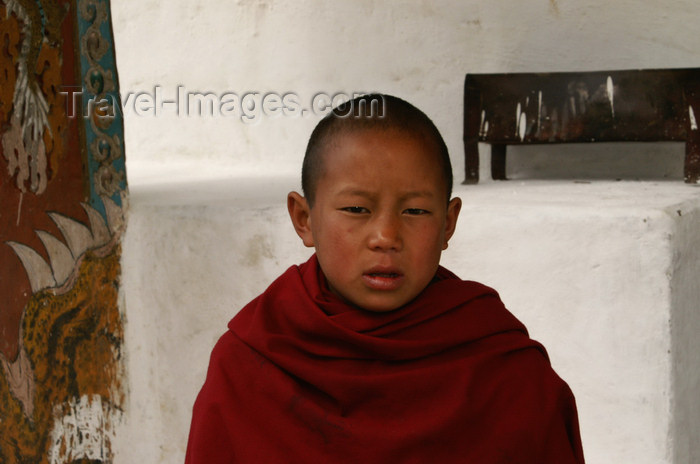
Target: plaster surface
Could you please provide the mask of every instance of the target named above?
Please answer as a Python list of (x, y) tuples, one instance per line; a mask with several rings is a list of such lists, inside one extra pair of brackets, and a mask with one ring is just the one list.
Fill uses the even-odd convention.
[(378, 91), (396, 94), (411, 101), (433, 118), (445, 137), (456, 173), (463, 173), (462, 124), (464, 75), (468, 72), (542, 72), (699, 66), (698, 53), (692, 37), (700, 11), (700, 2), (688, 0), (649, 1), (633, 0), (555, 0), (534, 2), (459, 0), (385, 2), (377, 0), (319, 2), (315, 0), (242, 0), (222, 2), (199, 0), (174, 0), (166, 4), (152, 0), (122, 0), (111, 5), (123, 103), (130, 184), (140, 183), (145, 169), (164, 180), (189, 180), (194, 172), (241, 174), (297, 173), (308, 136), (320, 114), (261, 116), (244, 123), (239, 114), (208, 116), (192, 111), (176, 113), (176, 104), (163, 104), (156, 110), (137, 94), (160, 92), (161, 100), (175, 100), (180, 85), (184, 91), (209, 93), (219, 97), (226, 93), (296, 93), (302, 106), (310, 109), (311, 98), (321, 91), (329, 94)]
[[(121, 434), (120, 462), (182, 462), (191, 405), (203, 378), (210, 349), (234, 313), (289, 265), (309, 256), (288, 224), (283, 200), (287, 191), (298, 187), (296, 178), (308, 137), (320, 114), (252, 118), (179, 112), (179, 105), (152, 106), (139, 93), (173, 100), (181, 90), (221, 97), (226, 93), (295, 93), (306, 108), (316, 93), (381, 91), (404, 97), (425, 111), (441, 130), (451, 154), (457, 183), (463, 178), (462, 115), (464, 73), (470, 72), (541, 72), (699, 66), (693, 34), (700, 11), (700, 2), (685, 0), (651, 1), (559, 0), (531, 2), (460, 0), (384, 2), (379, 0), (325, 1), (236, 0), (231, 2), (126, 0), (111, 3), (125, 122), (125, 138), (132, 206), (124, 249), (124, 293), (130, 385), (130, 414)], [(699, 295), (698, 188), (660, 179), (681, 179), (682, 149), (645, 146), (566, 147), (565, 157), (558, 148), (509, 149), (509, 176), (518, 179), (556, 179), (547, 183), (529, 180), (456, 188), (466, 202), (458, 230), (443, 261), (463, 278), (477, 279), (497, 288), (508, 306), (549, 349), (554, 366), (571, 385), (578, 397), (585, 450), (589, 463), (694, 463), (700, 461), (694, 431), (699, 430), (698, 308)], [(570, 179), (646, 179), (642, 182), (572, 183)], [(488, 157), (482, 156), (482, 180), (488, 176)]]
[[(548, 349), (554, 368), (571, 386), (577, 398), (585, 452), (588, 463), (633, 462), (641, 464), (693, 463), (699, 450), (691, 437), (700, 420), (694, 399), (700, 392), (695, 335), (700, 322), (697, 293), (700, 201), (700, 187), (674, 182), (633, 182), (514, 181), (455, 187), (464, 204), (456, 233), (443, 257), (443, 264), (463, 278), (480, 281), (497, 289), (508, 307)], [(130, 413), (123, 432), (118, 434), (118, 462), (181, 462), (185, 449), (192, 403), (204, 379), (209, 353), (231, 317), (291, 264), (302, 262), (311, 254), (296, 236), (286, 214), (285, 195), (298, 186), (296, 178), (235, 179), (131, 188), (130, 218), (124, 243), (123, 266), (130, 390)]]

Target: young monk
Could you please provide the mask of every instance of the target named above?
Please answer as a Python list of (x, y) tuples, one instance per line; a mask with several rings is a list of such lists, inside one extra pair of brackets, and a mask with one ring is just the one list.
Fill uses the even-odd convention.
[(288, 195), (288, 209), (294, 228), (306, 246), (315, 248), (315, 254), (304, 264), (290, 268), (234, 317), (212, 353), (207, 379), (195, 403), (186, 459), (187, 464), (270, 463), (390, 463), (557, 464), (584, 463), (575, 404), (570, 388), (553, 372), (543, 346), (530, 339), (524, 326), (506, 310), (495, 291), (478, 283), (461, 280), (438, 263), (454, 232), (462, 201), (451, 197), (452, 173), (445, 143), (429, 117), (405, 101), (386, 95), (369, 95), (341, 105), (319, 123), (310, 138), (302, 170), (302, 196), (294, 191)]

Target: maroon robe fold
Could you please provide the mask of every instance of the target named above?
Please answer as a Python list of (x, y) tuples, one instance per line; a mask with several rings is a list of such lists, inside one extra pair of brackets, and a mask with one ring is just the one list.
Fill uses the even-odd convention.
[(186, 464), (271, 463), (462, 463), (555, 464), (584, 463), (574, 399), (569, 387), (553, 372), (544, 348), (528, 337), (526, 329), (503, 305), (495, 291), (480, 284), (461, 280), (442, 267), (433, 282), (412, 302), (390, 313), (373, 313), (350, 306), (329, 291), (315, 256), (303, 265), (291, 267), (264, 292), (241, 310), (213, 350), (206, 381), (195, 403), (186, 458)]

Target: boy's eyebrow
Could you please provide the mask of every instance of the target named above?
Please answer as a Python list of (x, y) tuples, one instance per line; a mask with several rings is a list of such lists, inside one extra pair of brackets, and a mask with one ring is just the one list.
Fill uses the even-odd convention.
[[(348, 187), (340, 190), (338, 193), (340, 195), (357, 196), (368, 198), (374, 198), (375, 194), (371, 193), (371, 192), (354, 187)], [(419, 190), (417, 191), (410, 191), (400, 196), (400, 200), (407, 200), (418, 197), (429, 198), (434, 198), (434, 192), (427, 190)]]
[(355, 187), (350, 186), (342, 189), (338, 193), (339, 195), (360, 196), (369, 198), (375, 196), (368, 191), (363, 190)]
[(418, 197), (428, 198), (432, 198), (434, 197), (434, 193), (426, 190), (427, 191), (414, 191), (408, 192), (400, 197), (402, 200), (406, 200)]

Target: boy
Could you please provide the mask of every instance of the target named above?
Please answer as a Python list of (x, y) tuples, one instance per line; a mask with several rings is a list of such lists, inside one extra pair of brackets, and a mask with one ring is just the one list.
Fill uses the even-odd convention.
[(452, 175), (446, 144), (429, 118), (407, 102), (387, 95), (368, 95), (341, 105), (319, 123), (311, 136), (302, 168), (302, 196), (294, 191), (288, 195), (288, 210), (295, 229), (305, 245), (316, 250), (307, 263), (291, 267), (257, 298), (240, 311), (214, 349), (205, 383), (195, 403), (186, 460), (187, 464), (248, 463), (506, 463), (551, 464), (583, 463), (575, 404), (569, 388), (552, 370), (543, 347), (529, 338), (524, 326), (507, 311), (494, 291), (478, 283), (463, 281), (439, 265), (440, 257), (455, 229), (462, 201), (451, 197)]

